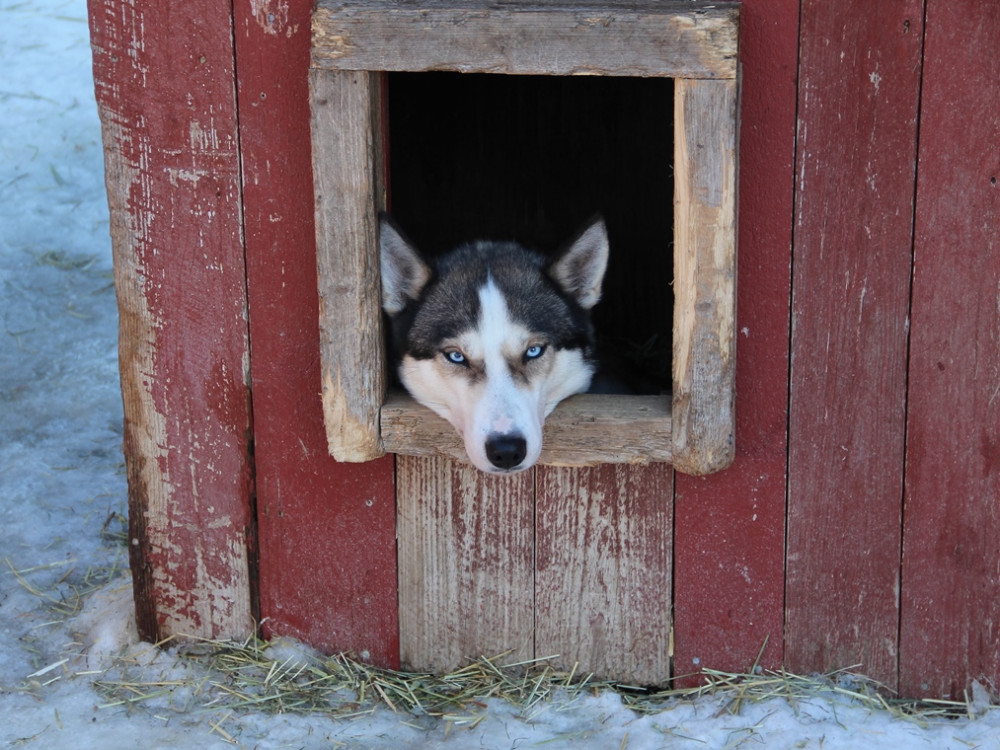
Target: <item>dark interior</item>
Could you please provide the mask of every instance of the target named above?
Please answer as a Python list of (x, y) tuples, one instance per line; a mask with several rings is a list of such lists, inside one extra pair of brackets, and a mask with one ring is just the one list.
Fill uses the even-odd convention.
[(593, 312), (604, 356), (630, 375), (630, 390), (655, 393), (669, 388), (671, 359), (673, 196), (673, 83), (671, 79), (592, 77), (512, 76), (447, 73), (393, 73), (387, 75), (390, 211), (399, 224), (425, 254), (436, 255), (464, 241), (484, 238), (513, 239), (548, 254), (556, 253), (597, 212), (605, 217), (612, 251), (602, 300)]

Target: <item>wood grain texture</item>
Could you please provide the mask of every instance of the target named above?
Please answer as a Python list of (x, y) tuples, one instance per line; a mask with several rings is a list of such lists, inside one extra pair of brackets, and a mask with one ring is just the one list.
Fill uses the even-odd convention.
[[(644, 463), (671, 460), (671, 437), (669, 403), (666, 398), (654, 396), (611, 396), (580, 394), (561, 403), (545, 422), (542, 453), (538, 462), (544, 465), (584, 466), (602, 463)], [(381, 432), (385, 450), (403, 455), (445, 456), (464, 462), (468, 461), (463, 442), (454, 427), (403, 392), (397, 391), (389, 394), (381, 412)]]
[(130, 549), (139, 633), (148, 641), (181, 634), (209, 638), (245, 638), (255, 630), (250, 574), (253, 539), (248, 332), (240, 203), (240, 183), (230, 3), (199, 0), (180, 16), (164, 5), (97, 0), (89, 4), (96, 90), (103, 131), (116, 281), (120, 314), (120, 361), (125, 417), (125, 448), (129, 482)]
[(885, 4), (858, 1), (841, 3), (806, 2), (802, 5), (798, 157), (791, 376), (786, 641), (786, 666), (797, 672), (825, 671), (854, 665), (890, 688), (896, 685), (906, 368), (918, 101), (920, 86), (922, 9), (920, 0)]
[(672, 411), (673, 461), (676, 470), (691, 474), (708, 474), (731, 465), (734, 455), (736, 240), (736, 174), (737, 86), (735, 81), (703, 81), (678, 79), (675, 83), (675, 151), (673, 375)]
[(515, 662), (533, 658), (533, 471), (509, 476), (491, 476), (443, 458), (398, 457), (397, 464), (399, 564), (400, 659), (405, 668), (441, 672), (458, 668), (481, 656), (492, 657), (509, 652), (500, 662)]
[[(787, 433), (788, 348), (799, 0), (745, 0), (742, 6), (740, 56), (742, 70), (740, 120), (738, 337), (736, 369), (736, 459), (730, 468), (707, 477), (675, 475), (674, 546), (674, 674), (689, 675), (705, 667), (739, 671), (750, 669), (765, 643), (761, 666), (779, 668), (783, 652), (784, 538)], [(677, 680), (681, 684), (696, 684), (698, 676)]]
[(313, 23), (313, 66), (330, 69), (409, 71), (443, 70), (511, 74), (657, 76), (700, 78), (735, 78), (736, 72), (738, 3), (648, 2), (618, 4), (579, 2), (563, 4), (539, 2), (509, 3), (435, 1), (412, 4), (381, 0), (365, 0), (347, 3), (324, 0), (317, 7)]
[(536, 611), (535, 658), (551, 657), (550, 662), (560, 668), (647, 685), (664, 684), (670, 676), (671, 614), (672, 470), (666, 465), (641, 467), (606, 465), (589, 469), (547, 468), (537, 471), (535, 602)]
[(311, 70), (310, 89), (316, 216), (316, 244), (318, 261), (323, 402), (330, 454), (341, 461), (363, 462), (382, 456), (377, 417), (386, 389), (382, 328), (381, 283), (378, 255), (377, 213), (385, 204), (382, 171), (381, 89), (378, 74), (364, 71), (332, 72)]
[(922, 95), (909, 381), (900, 646), (900, 689), (904, 695), (963, 698), (971, 680), (984, 678), (990, 686), (1000, 683), (1000, 333), (1000, 119), (1000, 61), (995, 52), (1000, 33), (1000, 13), (980, 3), (927, 1)]
[(328, 453), (319, 385), (321, 381), (319, 315), (308, 80), (311, 0), (282, 1), (235, 2), (240, 138), (244, 174), (243, 199), (250, 313), (257, 507), (260, 556), (259, 583), (263, 635), (291, 635), (327, 652), (345, 651), (384, 667), (398, 668), (394, 468), (392, 457), (361, 464), (338, 463)]

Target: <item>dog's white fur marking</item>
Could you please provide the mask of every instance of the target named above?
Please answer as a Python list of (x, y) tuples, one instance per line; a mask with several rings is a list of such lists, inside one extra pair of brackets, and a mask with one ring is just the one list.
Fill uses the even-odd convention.
[(486, 442), (493, 435), (519, 435), (526, 441), (526, 453), (523, 463), (530, 465), (536, 461), (541, 450), (543, 414), (536, 389), (531, 380), (524, 384), (516, 383), (510, 364), (520, 362), (525, 350), (532, 345), (529, 332), (511, 320), (507, 306), (501, 293), (491, 279), (479, 290), (480, 316), (478, 330), (466, 334), (467, 355), (474, 362), (481, 361), (485, 376), (478, 399), (472, 394), (477, 388), (469, 388), (463, 396), (473, 395), (472, 403), (463, 405), (465, 412), (464, 425), (456, 427), (462, 435), (470, 458), (479, 469), (496, 471), (486, 454)]

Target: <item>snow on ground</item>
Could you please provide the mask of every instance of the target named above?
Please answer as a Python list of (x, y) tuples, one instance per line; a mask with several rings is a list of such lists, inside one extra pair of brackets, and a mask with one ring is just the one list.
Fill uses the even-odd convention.
[[(550, 700), (527, 712), (497, 699), (488, 700), (479, 723), (463, 725), (376, 708), (353, 720), (323, 715), (243, 713), (206, 705), (197, 686), (208, 681), (204, 665), (136, 641), (122, 537), (127, 496), (120, 449), (122, 418), (116, 367), (116, 318), (99, 127), (93, 95), (84, 0), (0, 0), (0, 271), (0, 668), (0, 746), (34, 748), (228, 747), (571, 748), (716, 748), (763, 745), (769, 748), (1000, 748), (1000, 710), (985, 708), (977, 719), (915, 721), (897, 718), (827, 689), (795, 700), (773, 699), (747, 704), (737, 713), (728, 712), (724, 694), (670, 702), (656, 714), (633, 714), (614, 692)], [(95, 689), (94, 681), (122, 676), (123, 665), (146, 680), (177, 681), (155, 699), (125, 706)]]

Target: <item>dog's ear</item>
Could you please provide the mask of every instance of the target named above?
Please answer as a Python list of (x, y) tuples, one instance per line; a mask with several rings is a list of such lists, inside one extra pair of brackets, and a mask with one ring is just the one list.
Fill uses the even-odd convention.
[(389, 315), (394, 315), (402, 311), (409, 301), (417, 299), (421, 291), (431, 276), (431, 270), (423, 260), (417, 250), (405, 238), (387, 215), (381, 214), (379, 218), (379, 242), (383, 308)]
[(550, 275), (566, 293), (576, 300), (583, 309), (591, 309), (601, 298), (601, 287), (608, 261), (609, 245), (605, 225), (601, 217), (596, 217), (583, 230), (564, 253), (553, 263), (549, 270)]

